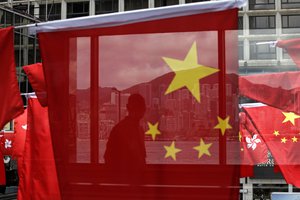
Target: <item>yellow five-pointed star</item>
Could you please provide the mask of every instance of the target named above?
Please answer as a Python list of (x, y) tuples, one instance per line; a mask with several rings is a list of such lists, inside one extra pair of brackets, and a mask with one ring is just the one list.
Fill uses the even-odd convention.
[(175, 142), (173, 141), (170, 146), (164, 146), (165, 150), (167, 151), (165, 155), (165, 158), (172, 157), (172, 159), (176, 161), (176, 154), (181, 151), (183, 150), (180, 149), (175, 147)]
[(296, 113), (290, 112), (282, 112), (285, 116), (285, 118), (283, 122), (281, 123), (283, 123), (290, 121), (294, 126), (295, 124), (295, 119), (296, 119), (300, 118), (300, 116), (295, 114)]
[(175, 76), (172, 81), (165, 93), (166, 94), (168, 94), (179, 89), (183, 87), (186, 87), (192, 94), (196, 99), (199, 103), (200, 101), (200, 89), (199, 80), (203, 78), (213, 74), (219, 71), (219, 70), (211, 67), (205, 66), (198, 64), (198, 60), (196, 42), (194, 42), (184, 60), (180, 60), (171, 58), (163, 57), (164, 60), (168, 65), (175, 73)]
[(148, 123), (149, 130), (144, 134), (149, 135), (151, 135), (153, 140), (155, 140), (156, 135), (157, 135), (161, 134), (159, 130), (158, 129), (158, 121), (157, 123), (153, 125), (149, 122)]
[(276, 136), (280, 135), (279, 131), (274, 130), (273, 134)]
[(212, 144), (213, 143), (209, 143), (205, 144), (203, 140), (204, 139), (200, 139), (200, 145), (198, 146), (193, 147), (193, 149), (197, 150), (199, 152), (198, 154), (198, 158), (200, 158), (203, 156), (201, 155), (207, 154), (205, 155), (211, 156), (210, 151), (209, 153), (209, 149)]
[(240, 131), (239, 133), (239, 137), (238, 135), (239, 138), (239, 142), (243, 141), (242, 140), (242, 135)]
[(221, 129), (222, 135), (224, 135), (226, 130), (226, 129), (230, 129), (232, 128), (230, 124), (229, 125), (229, 121), (230, 117), (228, 116), (227, 115), (226, 119), (223, 119), (218, 116), (217, 119), (218, 117), (218, 124), (213, 128), (216, 129)]
[(298, 140), (298, 138), (294, 136), (292, 139), (291, 137), (292, 141), (293, 142), (297, 142)]
[(284, 137), (282, 138), (281, 139), (281, 143), (286, 143), (287, 141), (288, 140)]

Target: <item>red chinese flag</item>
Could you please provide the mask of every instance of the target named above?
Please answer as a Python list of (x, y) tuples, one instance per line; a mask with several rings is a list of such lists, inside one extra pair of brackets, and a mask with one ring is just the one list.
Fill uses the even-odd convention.
[[(51, 29), (66, 27), (73, 30), (54, 32), (47, 32), (47, 26), (38, 26), (40, 44), (47, 89), (50, 124), (61, 192), (63, 199), (89, 199), (93, 198), (118, 199), (122, 198), (135, 199), (168, 199), (198, 198), (209, 199), (238, 199), (239, 171), (238, 123), (235, 123), (237, 109), (237, 35), (235, 31), (237, 27), (237, 6), (239, 2), (207, 2), (198, 4), (139, 11), (103, 16), (96, 16), (91, 19), (81, 19), (54, 24)], [(227, 5), (232, 9), (223, 9)], [(75, 30), (80, 23), (80, 30)]]
[(28, 119), (26, 139), (24, 152), (23, 157), (23, 165), (20, 172), (19, 177), (18, 200), (46, 199), (60, 199), (59, 187), (58, 186), (56, 169), (53, 154), (52, 144), (51, 139), (48, 118), (48, 109), (41, 106), (37, 99), (31, 98), (28, 101)]
[(17, 80), (16, 73), (16, 67), (14, 57), (14, 43), (13, 36), (14, 32), (12, 27), (0, 29), (0, 86), (0, 90), (3, 95), (0, 99), (0, 131), (4, 126), (5, 124), (22, 113), (24, 109), (23, 108), (23, 103), (21, 98)]
[(286, 50), (290, 56), (297, 66), (299, 69), (300, 67), (300, 38), (292, 38), (294, 39), (281, 40), (277, 41), (276, 46), (282, 48)]
[(245, 76), (239, 76), (239, 89), (240, 95), (250, 98), (263, 103), (280, 109), (286, 111), (295, 112), (300, 114), (300, 93), (299, 95), (300, 89), (300, 72), (283, 72), (279, 73), (261, 74)]
[(37, 64), (28, 65), (23, 67), (24, 72), (25, 72), (34, 91), (39, 101), (43, 107), (47, 106), (47, 98), (45, 82), (44, 78), (44, 74), (43, 70), (42, 63), (35, 63)]
[(300, 187), (300, 150), (299, 152), (300, 144), (299, 136), (300, 128), (299, 129), (300, 122), (299, 120), (300, 116), (294, 113), (290, 112), (285, 112), (281, 110), (268, 106), (262, 106), (260, 107), (244, 108), (247, 114), (250, 118), (261, 135), (273, 156), (276, 163), (279, 167), (287, 183)]

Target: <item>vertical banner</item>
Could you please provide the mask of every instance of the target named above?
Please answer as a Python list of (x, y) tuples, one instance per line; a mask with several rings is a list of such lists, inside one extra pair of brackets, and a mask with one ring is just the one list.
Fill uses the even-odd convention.
[(238, 68), (237, 55), (237, 8), (198, 14), (192, 13), (174, 17), (156, 18), (120, 25), (99, 28), (54, 32), (38, 33), (45, 74), (51, 131), (60, 189), (63, 199), (88, 199), (95, 198), (116, 199), (120, 198), (137, 199), (145, 198), (156, 199), (180, 199), (184, 198), (223, 199), (239, 199), (239, 172), (238, 109), (237, 91), (238, 85), (237, 72)]

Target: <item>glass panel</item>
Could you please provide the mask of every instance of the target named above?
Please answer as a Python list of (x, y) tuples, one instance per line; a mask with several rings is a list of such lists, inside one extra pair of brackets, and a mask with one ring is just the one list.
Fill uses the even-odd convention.
[(98, 14), (102, 14), (116, 12), (118, 11), (118, 7), (119, 1), (117, 0), (96, 0), (95, 3), (95, 13)]
[(275, 9), (275, 4), (274, 0), (249, 0), (249, 10), (271, 10)]
[(207, 0), (187, 0), (184, 2), (189, 3), (193, 3), (198, 2), (209, 1)]
[(72, 18), (77, 17), (88, 16), (89, 14), (89, 2), (75, 2), (71, 3), (67, 3), (67, 18)]
[[(91, 152), (90, 143), (90, 80), (90, 54), (91, 42), (89, 37), (81, 37), (79, 38), (74, 38), (70, 40), (70, 55), (69, 78), (70, 76), (69, 85), (69, 96), (70, 108), (72, 108), (69, 114), (70, 119), (70, 123), (69, 125), (70, 129), (69, 136), (70, 136), (69, 140), (71, 140), (69, 148), (69, 161), (79, 163), (90, 163), (91, 159), (90, 152)], [(75, 134), (77, 138), (73, 138)], [(85, 77), (84, 79), (81, 77)]]
[(155, 7), (167, 6), (171, 5), (175, 5), (179, 4), (179, 0), (155, 0)]
[(276, 48), (271, 46), (269, 45), (271, 44), (258, 44), (264, 42), (262, 41), (250, 41), (250, 59), (258, 60), (262, 60), (267, 59), (265, 60), (272, 59), (276, 59)]
[[(172, 71), (164, 61), (164, 57), (183, 59), (195, 41), (199, 54), (199, 62), (206, 66), (218, 67), (218, 56), (217, 33), (213, 31), (203, 32), (175, 33), (114, 36), (103, 36), (99, 38), (100, 51), (99, 56), (100, 68), (99, 75), (100, 79), (99, 85), (100, 119), (102, 132), (99, 152), (100, 156), (100, 162), (107, 162), (113, 155), (110, 151), (115, 152), (118, 148), (117, 141), (122, 140), (126, 145), (129, 138), (134, 144), (138, 144), (138, 137), (145, 138), (141, 144), (145, 143), (147, 164), (219, 164), (219, 149), (218, 134), (211, 134), (219, 131), (210, 128), (215, 126), (219, 110), (218, 92), (219, 88), (217, 83), (218, 77), (214, 76), (202, 81), (201, 88), (201, 104), (199, 104), (190, 90), (184, 87), (169, 94), (165, 94), (171, 80)], [(139, 93), (144, 100), (145, 112), (140, 121), (141, 127), (144, 131), (141, 136), (133, 135), (126, 139), (126, 134), (134, 134), (125, 130), (121, 133), (118, 127), (126, 127), (126, 122), (130, 120), (134, 112), (130, 106), (130, 98), (133, 93)], [(201, 137), (207, 143), (212, 143), (211, 152), (214, 156), (197, 159), (197, 152), (191, 148), (198, 145)], [(166, 152), (164, 147), (171, 146), (172, 142), (180, 149), (185, 149), (178, 156), (176, 161), (169, 157), (165, 158)], [(160, 133), (155, 132), (151, 135), (146, 133), (152, 126), (156, 126)], [(124, 147), (123, 151), (130, 154), (130, 145)], [(111, 59), (113, 55), (118, 55), (118, 59)], [(143, 147), (139, 150), (134, 151), (142, 152)], [(165, 46), (158, 45), (163, 42)], [(135, 109), (140, 109), (137, 104)], [(129, 48), (132, 53), (128, 53)], [(111, 142), (107, 143), (108, 138)]]
[(126, 0), (124, 1), (125, 5), (125, 11), (132, 10), (147, 8), (148, 8), (148, 0)]

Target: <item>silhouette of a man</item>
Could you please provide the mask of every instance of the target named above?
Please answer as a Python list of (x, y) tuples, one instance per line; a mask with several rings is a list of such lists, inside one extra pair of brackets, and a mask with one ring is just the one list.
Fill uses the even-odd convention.
[(112, 130), (109, 137), (106, 147), (105, 156), (104, 154), (105, 163), (109, 170), (113, 171), (112, 176), (119, 181), (132, 182), (136, 183), (141, 181), (142, 176), (145, 165), (146, 152), (145, 147), (144, 136), (144, 132), (142, 128), (139, 123), (141, 119), (144, 115), (146, 110), (145, 101), (143, 97), (139, 94), (133, 94), (129, 97), (127, 105), (128, 115), (115, 126)]

